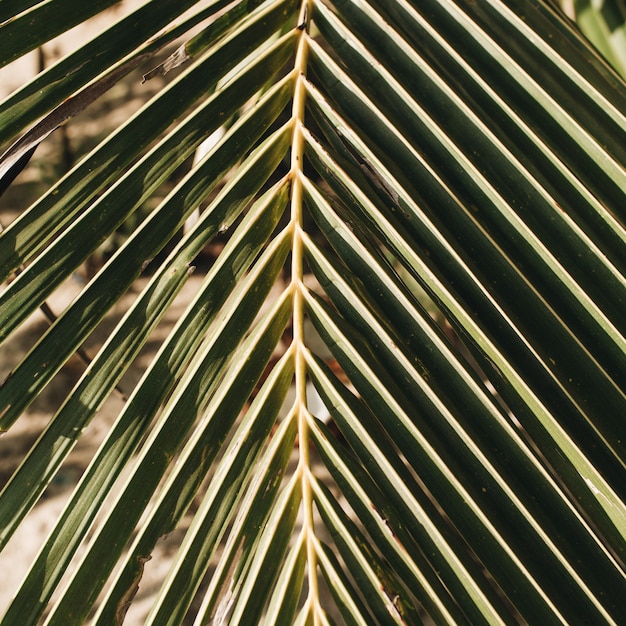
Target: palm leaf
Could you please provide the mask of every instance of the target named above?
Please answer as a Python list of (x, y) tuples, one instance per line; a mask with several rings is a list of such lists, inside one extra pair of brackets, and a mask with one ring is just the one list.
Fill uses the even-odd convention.
[(622, 0), (604, 0), (598, 3), (594, 3), (587, 0), (576, 0), (571, 8), (573, 16), (581, 30), (611, 64), (622, 76), (626, 75), (626, 6)]
[[(19, 536), (90, 424), (107, 432), (4, 613), (3, 624), (110, 624), (135, 619), (147, 624), (214, 623), (621, 623), (625, 618), (626, 480), (623, 423), (626, 407), (624, 300), (625, 294), (626, 87), (557, 10), (543, 2), (423, 0), (208, 2), (152, 0), (30, 81), (0, 105), (0, 188), (6, 188), (57, 127), (82, 114), (127, 75), (163, 81), (139, 111), (113, 131), (0, 232), (0, 340), (7, 355), (37, 312), (120, 227), (132, 232), (19, 360), (0, 388), (0, 425), (4, 447), (74, 355), (94, 354), (0, 492), (0, 546)], [(0, 14), (12, 43), (2, 52), (5, 64), (67, 28), (55, 18), (74, 3), (21, 2)], [(136, 603), (167, 533), (172, 552), (143, 613)], [(133, 383), (114, 418), (107, 423), (106, 402)], [(216, 240), (222, 241), (206, 271), (192, 271)], [(205, 156), (189, 162), (201, 143), (220, 129)], [(19, 34), (31, 18), (37, 26), (22, 41)], [(124, 297), (122, 319), (112, 318)], [(92, 3), (91, 15), (108, 5)]]

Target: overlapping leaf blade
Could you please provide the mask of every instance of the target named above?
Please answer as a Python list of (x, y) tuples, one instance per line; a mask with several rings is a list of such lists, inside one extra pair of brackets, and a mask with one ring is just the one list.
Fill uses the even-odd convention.
[[(0, 109), (0, 138), (17, 133), (12, 111), (18, 108), (22, 127), (92, 81), (114, 63), (137, 63), (193, 24), (208, 19), (169, 59), (194, 63), (0, 234), (0, 263), (5, 277), (29, 264), (0, 296), (0, 333), (6, 341), (91, 252), (185, 163), (203, 139), (222, 126), (224, 134), (139, 224), (128, 240), (44, 335), (0, 389), (3, 428), (11, 427), (88, 337), (154, 256), (176, 239), (188, 217), (202, 204), (203, 214), (170, 253), (150, 263), (154, 275), (0, 495), (3, 542), (19, 526), (176, 297), (194, 257), (219, 234), (227, 239), (178, 323), (171, 329), (118, 416), (6, 614), (5, 623), (81, 624), (102, 596), (93, 623), (123, 622), (161, 536), (182, 524), (185, 537), (143, 623), (363, 623), (421, 623), (426, 614), (436, 623), (574, 623), (620, 623), (624, 616), (626, 521), (623, 420), (626, 410), (624, 311), (626, 288), (623, 221), (626, 87), (588, 48), (560, 14), (540, 0), (469, 3), (452, 0), (325, 0), (180, 5), (153, 0), (165, 22), (193, 5), (193, 15), (151, 41), (148, 25), (133, 45), (129, 40), (132, 17), (111, 27), (126, 47), (111, 45), (99, 66), (80, 65), (97, 39), (26, 86), (23, 106), (10, 97)], [(165, 74), (170, 60), (145, 74)], [(53, 79), (66, 67), (67, 81)]]

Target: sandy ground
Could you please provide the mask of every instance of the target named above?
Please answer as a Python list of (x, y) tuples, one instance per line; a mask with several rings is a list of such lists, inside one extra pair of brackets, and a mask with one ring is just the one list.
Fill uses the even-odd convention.
[[(42, 543), (62, 510), (76, 484), (124, 404), (118, 394), (112, 394), (85, 432), (42, 498), (29, 515), (0, 555), (0, 615), (4, 611)], [(65, 393), (70, 390), (82, 372), (85, 365), (74, 356), (54, 379), (37, 400), (2, 439), (0, 447), (0, 484), (4, 483), (61, 403)], [(185, 305), (197, 291), (201, 277), (192, 277), (183, 290), (150, 340), (150, 344), (119, 384), (122, 389), (132, 389), (154, 352), (154, 346), (165, 337), (178, 318)], [(26, 353), (31, 344), (48, 326), (43, 314), (37, 313), (2, 347), (2, 359), (0, 363), (0, 379), (4, 379), (13, 364)], [(127, 624), (141, 624), (149, 603), (148, 599), (154, 590), (151, 580), (160, 580), (166, 571), (167, 559), (163, 558), (179, 540), (173, 535), (155, 553), (150, 568), (146, 568), (146, 578)], [(90, 338), (87, 350), (90, 357), (95, 354), (98, 346), (106, 337), (106, 332), (119, 318), (141, 287), (140, 282), (114, 308), (94, 337)], [(71, 280), (49, 300), (52, 310), (62, 310), (82, 286), (75, 280)]]
[[(0, 555), (0, 616), (3, 614), (33, 559), (68, 499), (71, 492), (123, 404), (119, 395), (113, 394), (88, 428), (39, 503), (34, 508)], [(74, 356), (57, 375), (37, 400), (0, 440), (0, 488), (4, 485), (83, 371), (85, 365)], [(113, 128), (126, 119), (159, 87), (158, 79), (141, 86), (141, 73), (137, 72), (111, 91), (105, 106), (94, 105), (83, 114), (69, 123), (66, 129), (70, 144), (77, 155), (89, 148), (89, 143), (96, 140), (103, 127)], [(58, 162), (61, 143), (58, 131), (38, 149), (29, 166), (0, 200), (0, 220), (4, 226), (8, 225), (28, 201), (46, 188), (58, 172), (51, 170), (51, 163)], [(146, 0), (124, 0), (111, 9), (44, 46), (47, 63), (51, 63), (102, 31), (112, 20), (122, 17)], [(4, 379), (46, 329), (49, 323), (41, 312), (36, 312), (0, 349), (0, 382)], [(135, 603), (125, 623), (130, 624), (143, 624), (156, 582), (162, 579), (167, 567), (167, 556), (181, 538), (175, 533), (158, 547), (150, 564)], [(132, 390), (159, 341), (175, 323), (183, 308), (195, 293), (202, 276), (194, 276), (187, 283), (152, 338), (151, 343), (119, 385)], [(39, 60), (37, 52), (33, 51), (21, 59), (0, 70), (0, 99), (4, 98), (36, 73)], [(139, 282), (118, 304), (88, 343), (86, 350), (92, 356), (141, 287)], [(53, 311), (60, 313), (82, 288), (80, 277), (72, 277), (47, 301)]]

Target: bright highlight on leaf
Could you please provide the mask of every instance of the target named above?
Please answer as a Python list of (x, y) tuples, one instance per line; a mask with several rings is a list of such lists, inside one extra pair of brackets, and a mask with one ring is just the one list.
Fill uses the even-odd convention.
[[(0, 219), (0, 356), (8, 363), (0, 394), (0, 561), (4, 566), (36, 515), (60, 492), (55, 518), (7, 599), (0, 595), (2, 624), (510, 624), (620, 624), (626, 620), (626, 454), (622, 416), (626, 415), (626, 279), (624, 209), (626, 182), (626, 84), (589, 47), (565, 16), (548, 0), (419, 0), (150, 1), (122, 18), (108, 12), (111, 28), (43, 71), (0, 104)], [(20, 207), (11, 192), (37, 173), (61, 125), (68, 123), (74, 141), (92, 114), (102, 128), (73, 165)], [(7, 44), (0, 63), (7, 63), (66, 29), (56, 18), (76, 3), (23, 1), (0, 11), (0, 33), (22, 32), (28, 18), (34, 25), (29, 42)], [(142, 107), (105, 128), (99, 108), (122, 87), (141, 95)], [(75, 18), (79, 22), (113, 4), (103, 2)], [(83, 361), (70, 384), (64, 383), (79, 354)], [(45, 328), (38, 321), (42, 306), (48, 313)], [(52, 3), (55, 23), (44, 23)]]

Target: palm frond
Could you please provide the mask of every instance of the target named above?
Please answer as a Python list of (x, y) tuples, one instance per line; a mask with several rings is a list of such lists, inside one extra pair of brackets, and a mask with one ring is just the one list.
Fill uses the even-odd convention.
[[(34, 78), (0, 105), (0, 189), (15, 183), (60, 125), (83, 117), (119, 81), (161, 82), (141, 108), (104, 138), (0, 232), (0, 341), (6, 354), (87, 260), (126, 227), (130, 232), (23, 354), (0, 388), (0, 423), (5, 447), (77, 353), (92, 356), (0, 491), (0, 547), (18, 535), (93, 424), (105, 434), (4, 613), (2, 624), (111, 624), (134, 620), (145, 624), (352, 623), (621, 623), (626, 617), (626, 483), (623, 417), (626, 413), (625, 240), (626, 86), (558, 10), (544, 1), (348, 0), (197, 2), (151, 0)], [(70, 27), (56, 19), (76, 3), (21, 2), (0, 11), (0, 32), (13, 35), (0, 60), (4, 65)], [(136, 607), (165, 535), (171, 534), (167, 572), (157, 573), (145, 610)], [(75, 16), (76, 24), (112, 4), (101, 1)], [(213, 134), (207, 154), (190, 162), (200, 145)], [(117, 393), (120, 409), (107, 418), (108, 403)], [(15, 39), (30, 18), (33, 36)]]

